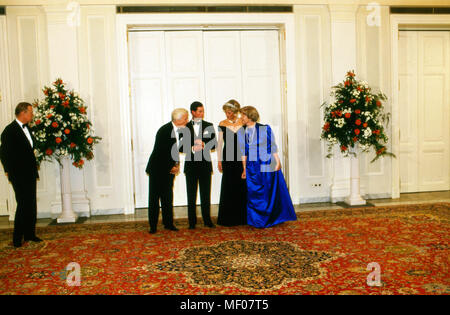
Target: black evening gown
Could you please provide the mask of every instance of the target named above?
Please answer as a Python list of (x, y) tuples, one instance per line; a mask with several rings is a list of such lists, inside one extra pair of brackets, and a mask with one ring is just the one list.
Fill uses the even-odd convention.
[(246, 180), (241, 178), (243, 170), (242, 162), (241, 158), (242, 154), (238, 142), (238, 134), (246, 132), (242, 127), (236, 132), (224, 126), (218, 126), (223, 133), (223, 140), (224, 142), (222, 158), (222, 177), (220, 199), (217, 224), (224, 226), (230, 226), (243, 225), (247, 224), (247, 214), (246, 199), (247, 191)]

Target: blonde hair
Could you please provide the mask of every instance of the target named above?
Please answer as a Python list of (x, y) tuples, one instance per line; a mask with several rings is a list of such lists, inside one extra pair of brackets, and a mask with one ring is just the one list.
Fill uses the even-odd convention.
[(244, 106), (240, 111), (241, 113), (245, 115), (251, 120), (254, 122), (258, 122), (260, 117), (258, 112), (255, 107), (251, 106)]
[(175, 121), (183, 118), (183, 116), (188, 115), (189, 115), (188, 111), (186, 109), (182, 108), (176, 108), (178, 109), (173, 110), (171, 115), (172, 119), (172, 121)]
[(232, 99), (228, 101), (222, 107), (224, 112), (226, 112), (228, 110), (232, 111), (235, 114), (239, 112), (240, 110), (240, 104), (236, 100)]

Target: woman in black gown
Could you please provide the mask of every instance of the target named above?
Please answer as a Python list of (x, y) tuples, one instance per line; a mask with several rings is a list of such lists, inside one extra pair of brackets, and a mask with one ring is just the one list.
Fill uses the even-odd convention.
[(239, 133), (244, 133), (243, 125), (238, 116), (240, 105), (236, 100), (230, 100), (223, 106), (223, 110), (228, 118), (219, 123), (218, 148), (217, 147), (218, 156), (218, 169), (223, 174), (222, 178), (220, 200), (217, 224), (224, 226), (246, 225), (247, 221), (246, 192), (246, 180), (241, 178), (243, 170), (241, 151), (239, 148), (238, 139)]

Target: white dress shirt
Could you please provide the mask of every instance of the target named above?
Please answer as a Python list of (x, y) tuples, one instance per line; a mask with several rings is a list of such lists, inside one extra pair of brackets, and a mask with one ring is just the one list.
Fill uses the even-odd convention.
[(180, 146), (179, 140), (179, 136), (177, 130), (180, 128), (178, 127), (172, 122), (173, 127), (175, 135), (177, 146), (178, 149)]
[(201, 120), (197, 123), (194, 122), (196, 121), (192, 121), (193, 127), (195, 134), (196, 137), (200, 136), (199, 135), (200, 130)]
[(28, 128), (25, 127), (24, 129), (23, 125), (24, 125), (21, 121), (20, 122), (17, 118), (16, 121), (25, 134), (31, 146), (32, 147), (33, 147), (33, 143), (31, 135), (28, 129)]

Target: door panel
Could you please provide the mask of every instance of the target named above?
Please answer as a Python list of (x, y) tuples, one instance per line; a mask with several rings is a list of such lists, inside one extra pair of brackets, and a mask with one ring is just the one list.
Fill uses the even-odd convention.
[[(222, 107), (226, 101), (233, 98), (239, 101), (242, 106), (251, 105), (257, 107), (261, 115), (261, 123), (268, 123), (273, 127), (281, 153), (281, 105), (278, 31), (151, 31), (147, 32), (130, 32), (129, 39), (130, 71), (133, 139), (134, 151), (136, 208), (145, 208), (148, 204), (148, 178), (145, 174), (145, 167), (152, 150), (157, 130), (170, 120), (171, 111), (179, 106), (188, 109), (192, 101), (201, 101), (205, 106), (205, 120), (212, 122), (217, 130), (218, 123), (225, 118)], [(185, 181), (185, 175), (181, 173), (175, 178), (174, 191), (174, 206), (182, 206), (187, 204)], [(221, 176), (217, 169), (217, 153), (212, 153), (213, 170), (211, 204), (219, 204)], [(181, 155), (181, 171), (184, 167), (184, 155)]]
[(444, 190), (450, 189), (449, 174), (450, 157), (449, 153), (450, 141), (449, 113), (450, 59), (449, 53), (450, 37), (448, 32), (405, 31), (400, 33), (399, 40), (399, 68), (400, 90), (399, 94), (400, 112), (400, 160), (401, 192), (414, 192)]

